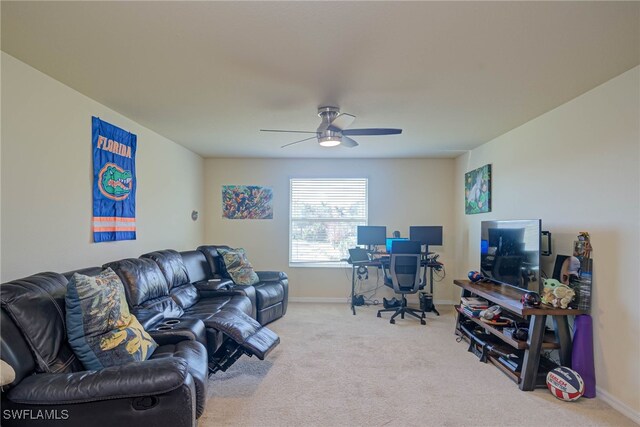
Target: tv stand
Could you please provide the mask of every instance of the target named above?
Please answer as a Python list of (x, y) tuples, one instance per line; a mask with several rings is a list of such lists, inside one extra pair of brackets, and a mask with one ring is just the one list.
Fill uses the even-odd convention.
[[(511, 349), (523, 351), (522, 362), (520, 372), (511, 370), (496, 356), (489, 355), (485, 358), (497, 367), (510, 378), (519, 385), (519, 389), (527, 391), (533, 390), (537, 386), (545, 386), (545, 380), (543, 376), (539, 376), (542, 350), (558, 349), (561, 366), (571, 367), (571, 361), (572, 341), (567, 316), (574, 315), (588, 314), (586, 310), (564, 309), (543, 305), (537, 308), (523, 306), (520, 300), (525, 291), (508, 286), (487, 282), (473, 282), (466, 280), (453, 280), (455, 284), (463, 289), (462, 296), (478, 296), (498, 305), (513, 316), (529, 321), (529, 332), (527, 342), (519, 341), (503, 333), (501, 327), (494, 326), (472, 317), (468, 316), (457, 305), (456, 334), (471, 341), (461, 327), (462, 322), (470, 321), (483, 328), (486, 332), (499, 340), (507, 350)], [(545, 327), (547, 316), (552, 316), (555, 332), (546, 334)]]

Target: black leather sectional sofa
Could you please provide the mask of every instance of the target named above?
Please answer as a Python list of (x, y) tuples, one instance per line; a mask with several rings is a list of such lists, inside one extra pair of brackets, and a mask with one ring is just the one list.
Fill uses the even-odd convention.
[[(228, 368), (242, 355), (256, 356), (262, 360), (279, 342), (279, 336), (264, 326), (286, 314), (288, 295), (288, 278), (283, 272), (257, 272), (260, 282), (250, 286), (236, 285), (226, 274), (215, 246), (202, 246), (197, 250), (181, 252), (165, 250), (148, 253), (139, 257), (110, 262), (101, 267), (93, 267), (62, 273), (45, 272), (0, 285), (0, 357), (15, 370), (15, 380), (1, 391), (1, 425), (128, 426), (150, 425), (167, 426), (193, 426), (205, 407), (209, 375)], [(159, 345), (148, 360), (87, 372), (68, 345), (65, 323), (65, 297), (68, 280), (75, 272), (93, 276), (107, 267), (112, 268), (122, 280), (130, 310)]]

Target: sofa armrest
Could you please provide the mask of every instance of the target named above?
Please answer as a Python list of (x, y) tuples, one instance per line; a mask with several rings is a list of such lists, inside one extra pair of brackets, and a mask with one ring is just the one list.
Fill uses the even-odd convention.
[(160, 346), (174, 344), (176, 344), (182, 341), (198, 341), (198, 336), (188, 329), (162, 330), (153, 329), (147, 331), (149, 334), (156, 342)]
[(211, 279), (206, 281), (197, 282), (193, 284), (198, 291), (216, 291), (229, 290), (234, 284), (232, 280), (228, 279)]
[(255, 271), (258, 276), (259, 280), (263, 282), (267, 282), (280, 281), (288, 279), (288, 277), (286, 273), (279, 271)]
[(227, 296), (244, 295), (243, 291), (239, 289), (233, 289), (228, 290), (222, 290), (218, 291), (208, 290), (199, 291), (200, 297), (203, 298), (211, 298)]
[(165, 321), (147, 330), (151, 337), (161, 346), (165, 345), (176, 344), (182, 341), (196, 341), (201, 343), (206, 346), (206, 329), (202, 320), (198, 319), (187, 319), (182, 318), (178, 319), (165, 319)]
[(110, 367), (97, 371), (87, 371), (64, 374), (55, 374), (49, 373), (32, 375), (26, 378), (8, 392), (8, 399), (16, 403), (45, 405), (78, 403), (134, 397), (155, 395), (167, 393), (182, 386), (188, 379), (189, 375), (187, 362), (181, 358), (162, 358)]

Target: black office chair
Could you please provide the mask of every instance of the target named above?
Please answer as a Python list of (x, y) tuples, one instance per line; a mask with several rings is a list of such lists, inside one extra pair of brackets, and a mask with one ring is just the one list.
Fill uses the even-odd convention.
[(395, 312), (390, 319), (390, 324), (395, 324), (395, 319), (399, 314), (403, 320), (406, 314), (418, 318), (423, 325), (426, 324), (424, 310), (419, 310), (408, 307), (407, 304), (406, 294), (416, 294), (424, 285), (421, 281), (421, 245), (419, 241), (394, 241), (392, 244), (391, 256), (388, 268), (389, 274), (387, 274), (387, 269), (385, 269), (385, 279), (384, 284), (389, 287), (393, 288), (395, 293), (401, 295), (401, 307), (378, 310), (377, 317), (381, 317), (381, 312)]

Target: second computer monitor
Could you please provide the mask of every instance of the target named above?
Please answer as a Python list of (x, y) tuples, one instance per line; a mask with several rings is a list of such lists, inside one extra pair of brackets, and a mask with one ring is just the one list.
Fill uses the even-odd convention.
[(357, 245), (384, 245), (386, 242), (386, 226), (357, 226)]
[(410, 240), (415, 241), (420, 241), (422, 245), (433, 246), (441, 246), (443, 243), (443, 226), (410, 226)]

